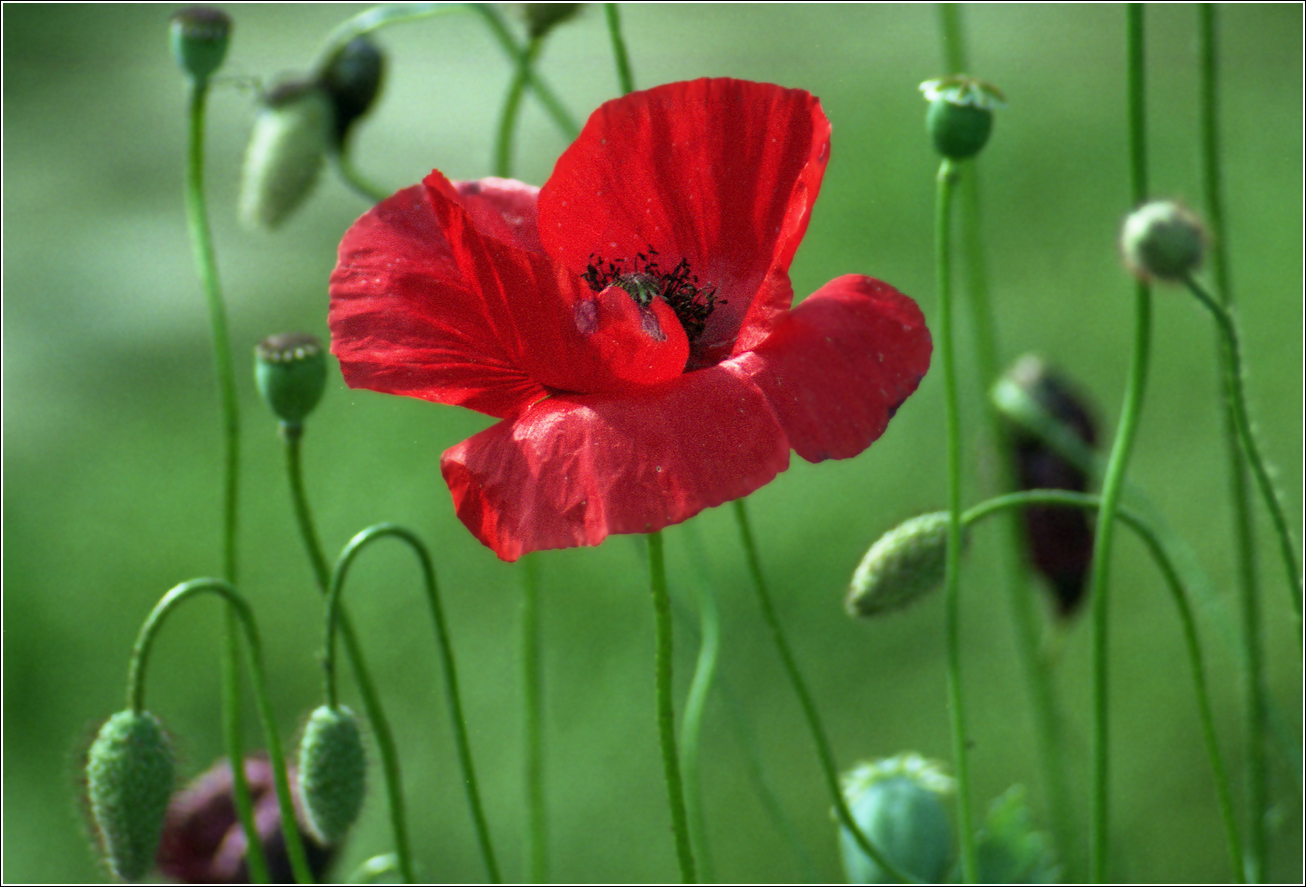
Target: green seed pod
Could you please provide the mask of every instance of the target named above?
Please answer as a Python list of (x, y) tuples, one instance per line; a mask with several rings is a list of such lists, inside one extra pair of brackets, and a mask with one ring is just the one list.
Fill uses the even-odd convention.
[(359, 36), (337, 50), (329, 59), (317, 77), (330, 96), (333, 105), (335, 148), (343, 145), (353, 124), (371, 108), (380, 90), (384, 71), (384, 57), (379, 48), (366, 36)]
[(949, 515), (945, 511), (917, 516), (901, 524), (878, 539), (866, 553), (854, 574), (846, 601), (847, 610), (852, 616), (870, 617), (902, 607), (916, 600), (942, 583), (945, 577)]
[(87, 773), (91, 809), (105, 854), (113, 871), (124, 880), (134, 881), (146, 876), (153, 863), (175, 779), (175, 762), (170, 744), (157, 719), (148, 713), (125, 710), (114, 715), (103, 725), (89, 751)]
[[(942, 772), (941, 766), (914, 753), (907, 754), (860, 765), (844, 777), (843, 791), (854, 820), (872, 843), (899, 869), (923, 883), (941, 883), (948, 871), (952, 855), (951, 829), (942, 797), (952, 790), (953, 780)], [(863, 851), (849, 832), (840, 827), (840, 851), (846, 874), (851, 883), (889, 883), (894, 880)]]
[(993, 125), (993, 111), (1005, 102), (1001, 92), (990, 84), (963, 75), (924, 82), (920, 88), (930, 102), (927, 114), (927, 129), (937, 153), (953, 160), (964, 160), (976, 155), (988, 141)]
[(312, 831), (327, 845), (334, 844), (344, 837), (360, 813), (365, 794), (366, 760), (360, 728), (356, 716), (346, 707), (333, 708), (323, 705), (313, 712), (306, 726), (300, 749), (298, 773), (300, 792)]
[(288, 426), (300, 426), (320, 401), (325, 389), (327, 370), (325, 353), (318, 339), (306, 333), (283, 333), (264, 338), (255, 349), (255, 373), (258, 389), (275, 415)]
[(1126, 264), (1134, 274), (1142, 278), (1173, 282), (1178, 282), (1200, 267), (1207, 244), (1207, 237), (1200, 220), (1190, 211), (1174, 201), (1155, 201), (1142, 206), (1127, 218), (1121, 234), (1121, 246)]
[(290, 82), (265, 95), (257, 115), (245, 157), (239, 205), (241, 219), (252, 228), (275, 229), (309, 196), (316, 183), (334, 132), (335, 123), (331, 100), (326, 90), (316, 83)]
[(222, 11), (214, 8), (197, 6), (179, 12), (172, 16), (170, 27), (170, 42), (173, 55), (180, 67), (198, 84), (203, 84), (221, 65), (227, 52), (232, 24), (230, 18)]

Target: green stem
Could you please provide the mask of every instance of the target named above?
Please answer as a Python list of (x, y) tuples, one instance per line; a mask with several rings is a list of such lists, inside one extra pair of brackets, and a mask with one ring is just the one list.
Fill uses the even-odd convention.
[(945, 158), (939, 169), (935, 223), (936, 262), (939, 315), (937, 326), (941, 369), (944, 379), (948, 447), (947, 464), (949, 515), (945, 589), (945, 628), (947, 655), (948, 695), (954, 762), (956, 772), (962, 871), (963, 879), (970, 884), (977, 881), (978, 873), (970, 799), (970, 783), (964, 705), (961, 682), (960, 628), (961, 478), (961, 445), (960, 412), (954, 354), (951, 313), (951, 205), (960, 173), (959, 166)]
[(326, 608), (326, 650), (324, 660), (328, 701), (334, 705), (335, 656), (334, 651), (335, 626), (340, 616), (340, 600), (345, 578), (354, 560), (366, 546), (381, 538), (393, 537), (407, 544), (419, 560), (428, 604), (433, 620), (457, 750), (472, 818), (481, 852), (491, 882), (500, 883), (501, 879), (480, 797), (458, 686), (456, 665), (430, 556), (420, 539), (408, 529), (392, 524), (379, 524), (360, 532), (347, 545), (338, 560), (331, 579)]
[(733, 501), (732, 506), (740, 532), (747, 564), (764, 618), (769, 628), (783, 666), (796, 694), (816, 746), (818, 757), (837, 818), (863, 851), (891, 878), (899, 882), (916, 883), (915, 879), (898, 868), (867, 836), (857, 824), (849, 809), (840, 784), (837, 766), (813, 699), (802, 677), (785, 635), (764, 579), (744, 500)]
[[(1182, 625), (1208, 758), (1212, 770), (1235, 881), (1243, 883), (1245, 876), (1243, 851), (1234, 815), (1231, 789), (1216, 735), (1215, 723), (1205, 677), (1202, 652), (1189, 597), (1171, 558), (1154, 529), (1139, 515), (1121, 506), (1116, 513), (1119, 519), (1133, 529), (1144, 543), (1161, 570), (1174, 600)], [(1102, 503), (1101, 497), (1065, 491), (1035, 490), (994, 498), (967, 511), (963, 519), (968, 526), (998, 511), (1023, 508), (1032, 505), (1060, 505), (1100, 510)]]
[(621, 93), (625, 95), (634, 91), (634, 84), (625, 43), (621, 33), (620, 16), (616, 3), (604, 3), (605, 14), (612, 45)]
[(655, 672), (657, 717), (665, 780), (667, 785), (669, 807), (682, 883), (697, 883), (697, 875), (694, 855), (690, 837), (684, 790), (677, 751), (672, 687), (673, 637), (670, 600), (667, 585), (662, 535), (659, 531), (647, 534), (651, 589), (655, 617), (656, 639)]
[(702, 880), (711, 884), (715, 879), (705, 822), (701, 791), (700, 768), (700, 743), (705, 709), (717, 672), (721, 634), (719, 607), (711, 584), (699, 588), (698, 601), (700, 647), (695, 669), (686, 703), (681, 732), (681, 745), (689, 826)]
[[(1135, 286), (1135, 324), (1134, 343), (1122, 411), (1102, 488), (1102, 505), (1098, 513), (1092, 562), (1090, 593), (1093, 631), (1092, 652), (1092, 784), (1090, 800), (1090, 839), (1089, 880), (1100, 883), (1107, 877), (1109, 797), (1108, 575), (1116, 514), (1141, 411), (1146, 380), (1151, 334), (1151, 294), (1148, 285), (1140, 281)], [(1131, 191), (1132, 205), (1140, 205), (1147, 195), (1144, 17), (1142, 4), (1132, 3), (1127, 7), (1128, 83)]]
[[(343, 608), (339, 615), (340, 629), (363, 703), (364, 710), (377, 744), (386, 785), (398, 868), (404, 881), (410, 883), (417, 881), (408, 836), (399, 759), (395, 741), (352, 623)], [(295, 515), (320, 593), (325, 597), (330, 586), (331, 572), (319, 541), (304, 488), (301, 455), (302, 426), (289, 426), (282, 424), (281, 433), (285, 445), (286, 465)]]
[[(1217, 337), (1222, 371), (1222, 421), (1226, 447), (1236, 564), (1242, 613), (1242, 646), (1247, 665), (1244, 672), (1247, 719), (1248, 766), (1246, 775), (1248, 810), (1263, 811), (1268, 808), (1265, 763), (1265, 747), (1267, 702), (1254, 533), (1246, 468), (1239, 447), (1239, 437), (1233, 403), (1236, 394), (1228, 383), (1233, 376), (1232, 355), (1222, 337)], [(1224, 216), (1219, 143), (1217, 25), (1215, 4), (1205, 3), (1199, 5), (1201, 162), (1204, 182), (1205, 216), (1217, 235), (1211, 247), (1211, 266), (1218, 293), (1227, 309), (1233, 306), (1228, 260), (1227, 229)], [(1248, 879), (1253, 882), (1261, 881), (1266, 850), (1266, 831), (1264, 817), (1254, 812), (1249, 818)]]
[(527, 555), (522, 562), (523, 582), (521, 616), (521, 669), (524, 717), (525, 771), (525, 789), (528, 826), (525, 858), (529, 882), (546, 883), (548, 872), (547, 815), (544, 786), (544, 770), (542, 714), (543, 684), (541, 662), (539, 591), (539, 565), (535, 555)]
[[(579, 134), (579, 126), (549, 87), (528, 66), (527, 71), (527, 83), (535, 93), (545, 110), (562, 134), (569, 140), (574, 140)], [(526, 50), (519, 46), (498, 12), (491, 3), (472, 3), (470, 8), (480, 14), (506, 53), (515, 63), (519, 64)]]
[(543, 45), (543, 35), (533, 35), (528, 40), (525, 51), (518, 59), (516, 71), (509, 87), (502, 112), (496, 140), (494, 171), (495, 176), (508, 179), (511, 173), (512, 157), (512, 142), (524, 90), (535, 61)]
[(354, 164), (347, 148), (342, 147), (340, 151), (334, 151), (329, 154), (334, 169), (339, 177), (348, 187), (365, 200), (373, 204), (378, 203), (390, 196), (393, 192), (385, 189), (370, 180), (360, 172)]
[[(188, 145), (185, 202), (188, 230), (198, 274), (208, 307), (212, 349), (223, 421), (224, 463), (222, 537), (223, 575), (229, 583), (237, 580), (237, 506), (239, 482), (239, 413), (225, 308), (220, 287), (204, 189), (204, 131), (208, 81), (191, 81), (188, 108)], [(244, 770), (239, 667), (239, 643), (236, 616), (231, 611), (225, 615), (221, 670), (222, 717), (225, 750), (233, 773), (233, 792), (238, 816), (247, 839), (249, 871), (254, 879), (265, 883), (270, 877), (254, 821), (253, 804)]]
[[(144, 685), (146, 668), (152, 647), (166, 616), (184, 600), (203, 592), (214, 592), (226, 600), (228, 611), (234, 614), (243, 627), (246, 637), (252, 683), (272, 769), (279, 808), (282, 832), (293, 873), (299, 883), (310, 884), (313, 879), (295, 817), (295, 810), (285, 763), (284, 753), (276, 726), (275, 716), (267, 689), (261, 646), (252, 612), (248, 605), (229, 583), (222, 580), (205, 578), (188, 581), (171, 589), (159, 602), (146, 619), (133, 650), (129, 670), (128, 705), (136, 712), (144, 710)], [(246, 849), (261, 845), (254, 831), (255, 839)], [(243, 773), (243, 760), (239, 768)]]

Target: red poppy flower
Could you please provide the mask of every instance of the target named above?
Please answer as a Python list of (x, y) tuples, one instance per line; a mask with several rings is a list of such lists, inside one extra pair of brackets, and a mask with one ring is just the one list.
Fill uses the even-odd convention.
[(793, 292), (787, 270), (806, 228), (828, 158), (830, 126), (814, 96), (802, 91), (736, 80), (699, 80), (628, 95), (600, 106), (541, 189), (499, 178), (453, 184), (438, 171), (367, 212), (345, 235), (330, 286), (332, 346), (348, 385), (470, 407), (503, 420), (445, 452), (441, 463), (459, 518), (505, 561), (534, 550), (598, 544), (610, 534), (652, 532), (758, 489), (787, 467), (790, 448), (809, 461), (856, 456), (875, 440), (927, 371), (932, 341), (917, 305), (887, 284), (855, 274), (836, 278), (791, 310)]

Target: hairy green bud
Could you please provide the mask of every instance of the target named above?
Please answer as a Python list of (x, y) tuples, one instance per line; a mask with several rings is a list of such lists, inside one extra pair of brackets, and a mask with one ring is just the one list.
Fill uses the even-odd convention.
[(334, 133), (334, 114), (331, 99), (326, 89), (314, 82), (293, 82), (282, 85), (265, 96), (259, 109), (244, 160), (239, 210), (242, 219), (249, 227), (273, 229), (280, 225), (308, 196), (316, 184)]
[(872, 545), (855, 571), (846, 601), (850, 615), (868, 617), (906, 606), (941, 584), (945, 577), (949, 515), (945, 511), (913, 517), (884, 535)]
[(1154, 201), (1139, 208), (1127, 218), (1121, 234), (1121, 248), (1126, 264), (1134, 274), (1145, 279), (1179, 282), (1201, 265), (1207, 243), (1207, 236), (1199, 219), (1190, 211), (1174, 201)]
[(366, 781), (366, 759), (358, 719), (348, 708), (323, 705), (313, 712), (306, 726), (300, 749), (298, 776), (301, 795), (312, 831), (326, 844), (334, 844), (344, 837), (359, 815), (365, 795)]
[(175, 782), (175, 761), (169, 741), (157, 719), (149, 713), (126, 710), (113, 715), (101, 728), (88, 754), (87, 777), (92, 814), (109, 864), (117, 875), (128, 881), (141, 880), (151, 868), (163, 829), (164, 819)]

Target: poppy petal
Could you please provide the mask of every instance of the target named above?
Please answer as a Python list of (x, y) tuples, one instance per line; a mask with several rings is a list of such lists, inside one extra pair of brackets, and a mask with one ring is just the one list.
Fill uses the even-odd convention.
[[(518, 359), (504, 347), (482, 295), (465, 280), (456, 263), (423, 185), (404, 189), (373, 208), (353, 225), (341, 241), (338, 264), (330, 279), (332, 348), (349, 386), (463, 406), (504, 418), (549, 393), (523, 370)], [(482, 199), (481, 215), (489, 214), (489, 199)]]
[(703, 510), (752, 493), (788, 467), (790, 445), (761, 392), (724, 368), (713, 368), (685, 375), (638, 398), (606, 396), (554, 397), (536, 404), (514, 420), (501, 422), (448, 450), (441, 462), (459, 517), (476, 537), (507, 561), (530, 551), (598, 544), (611, 533), (648, 533), (685, 520)]
[(849, 458), (862, 452), (883, 433), (892, 415), (918, 385), (928, 368), (933, 344), (922, 314), (915, 302), (884, 282), (860, 275), (845, 275), (829, 282), (784, 317), (761, 346), (720, 365), (748, 379), (766, 395), (796, 453), (814, 463), (829, 458)]
[(696, 345), (690, 367), (708, 366), (763, 339), (793, 298), (787, 273), (818, 192), (828, 157), (830, 126), (816, 99), (804, 91), (729, 79), (704, 80), (666, 85), (608, 102), (593, 113), (577, 141), (564, 152), (539, 197), (540, 236), (545, 249), (565, 266), (579, 273), (598, 255), (609, 261), (631, 260), (653, 247), (666, 270), (684, 258), (702, 285), (715, 287), (719, 301)]

